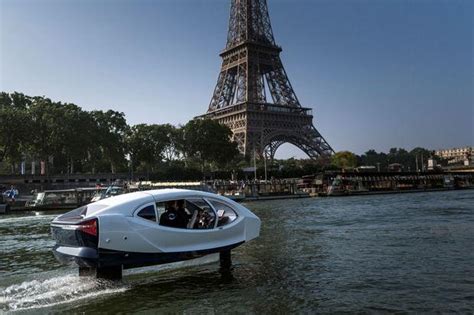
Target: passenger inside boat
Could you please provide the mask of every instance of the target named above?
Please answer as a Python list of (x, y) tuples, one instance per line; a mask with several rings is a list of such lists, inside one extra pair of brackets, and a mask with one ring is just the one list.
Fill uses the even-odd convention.
[(178, 199), (156, 204), (159, 218), (159, 224), (165, 226), (177, 228), (200, 229), (212, 228), (213, 226), (215, 215), (209, 205), (202, 200), (188, 200)]
[[(221, 202), (215, 201), (210, 201), (213, 208), (211, 208), (211, 205), (202, 199), (192, 199), (188, 200), (178, 199), (156, 204), (160, 225), (177, 228), (198, 229), (211, 229), (215, 227), (220, 227), (228, 224), (234, 221), (237, 217), (236, 213), (232, 208)], [(215, 223), (217, 219), (217, 224)]]
[(188, 223), (189, 219), (188, 215), (185, 211), (183, 206), (184, 202), (181, 205), (181, 209), (178, 208), (178, 201), (169, 201), (165, 203), (165, 207), (166, 211), (160, 216), (160, 225), (171, 227), (180, 228), (187, 228)]

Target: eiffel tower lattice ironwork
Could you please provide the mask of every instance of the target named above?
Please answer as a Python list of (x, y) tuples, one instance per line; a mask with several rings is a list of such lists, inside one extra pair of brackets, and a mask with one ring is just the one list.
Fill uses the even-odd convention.
[(279, 55), (282, 50), (275, 42), (270, 22), (266, 0), (231, 0), (231, 8), (226, 48), (220, 55), (223, 60), (217, 83), (207, 113), (199, 117), (216, 119), (221, 123), (227, 125), (233, 132), (233, 140), (237, 142), (240, 151), (249, 157), (256, 153), (260, 157), (264, 155), (273, 159), (276, 151), (283, 143), (290, 143), (296, 146), (306, 153), (309, 157), (314, 159), (331, 155), (334, 151), (314, 126), (312, 122), (312, 110), (301, 106), (299, 101), (291, 85)]

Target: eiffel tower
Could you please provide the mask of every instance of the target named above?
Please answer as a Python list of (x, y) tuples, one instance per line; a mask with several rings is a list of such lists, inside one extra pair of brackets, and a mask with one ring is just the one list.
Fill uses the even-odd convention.
[(266, 0), (231, 0), (231, 8), (226, 48), (220, 55), (223, 60), (220, 73), (217, 82), (207, 113), (198, 117), (214, 119), (227, 126), (233, 131), (233, 141), (237, 142), (240, 152), (248, 156), (257, 155), (260, 159), (264, 156), (273, 159), (276, 151), (284, 143), (290, 143), (301, 149), (312, 159), (330, 156), (334, 151), (314, 126), (312, 122), (313, 117), (311, 108), (302, 107), (291, 85), (279, 55), (282, 50), (275, 42), (270, 22)]

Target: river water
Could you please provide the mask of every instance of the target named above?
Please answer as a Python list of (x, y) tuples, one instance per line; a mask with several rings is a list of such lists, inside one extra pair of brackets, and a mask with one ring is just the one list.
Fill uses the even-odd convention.
[(14, 311), (21, 313), (50, 313), (61, 312), (88, 313), (107, 312), (146, 313), (150, 312), (192, 314), (248, 313), (265, 313), (402, 312), (474, 312), (474, 190), (424, 193), (253, 202), (245, 204), (262, 219), (261, 237), (233, 251), (233, 269), (230, 274), (220, 274), (216, 256), (209, 256), (201, 260), (171, 265), (139, 269), (127, 272), (121, 282), (100, 282), (88, 277), (79, 278), (75, 268), (58, 264), (50, 251), (53, 244), (49, 234), (49, 223), (56, 215), (47, 213), (0, 216), (0, 313)]

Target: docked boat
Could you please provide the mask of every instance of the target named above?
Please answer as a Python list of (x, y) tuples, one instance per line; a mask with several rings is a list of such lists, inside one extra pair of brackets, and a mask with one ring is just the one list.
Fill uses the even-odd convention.
[(26, 202), (25, 208), (31, 210), (35, 209), (58, 210), (62, 210), (73, 209), (91, 202), (91, 199), (103, 188), (85, 187), (85, 188), (54, 190), (47, 190), (34, 193), (33, 199)]
[(245, 207), (227, 198), (211, 193), (190, 190), (174, 189), (165, 189), (135, 192), (104, 199), (79, 208), (57, 217), (51, 223), (52, 236), (56, 241), (54, 253), (59, 262), (72, 263), (79, 266), (79, 275), (94, 275), (101, 278), (121, 279), (123, 269), (176, 262), (195, 258), (214, 253), (220, 253), (221, 267), (231, 266), (230, 252), (234, 248), (259, 236), (261, 220)]
[(91, 198), (91, 202), (95, 202), (104, 199), (111, 197), (120, 195), (129, 192), (126, 188), (121, 186), (111, 185), (112, 186), (105, 187), (101, 187), (101, 189), (97, 190), (93, 197)]

